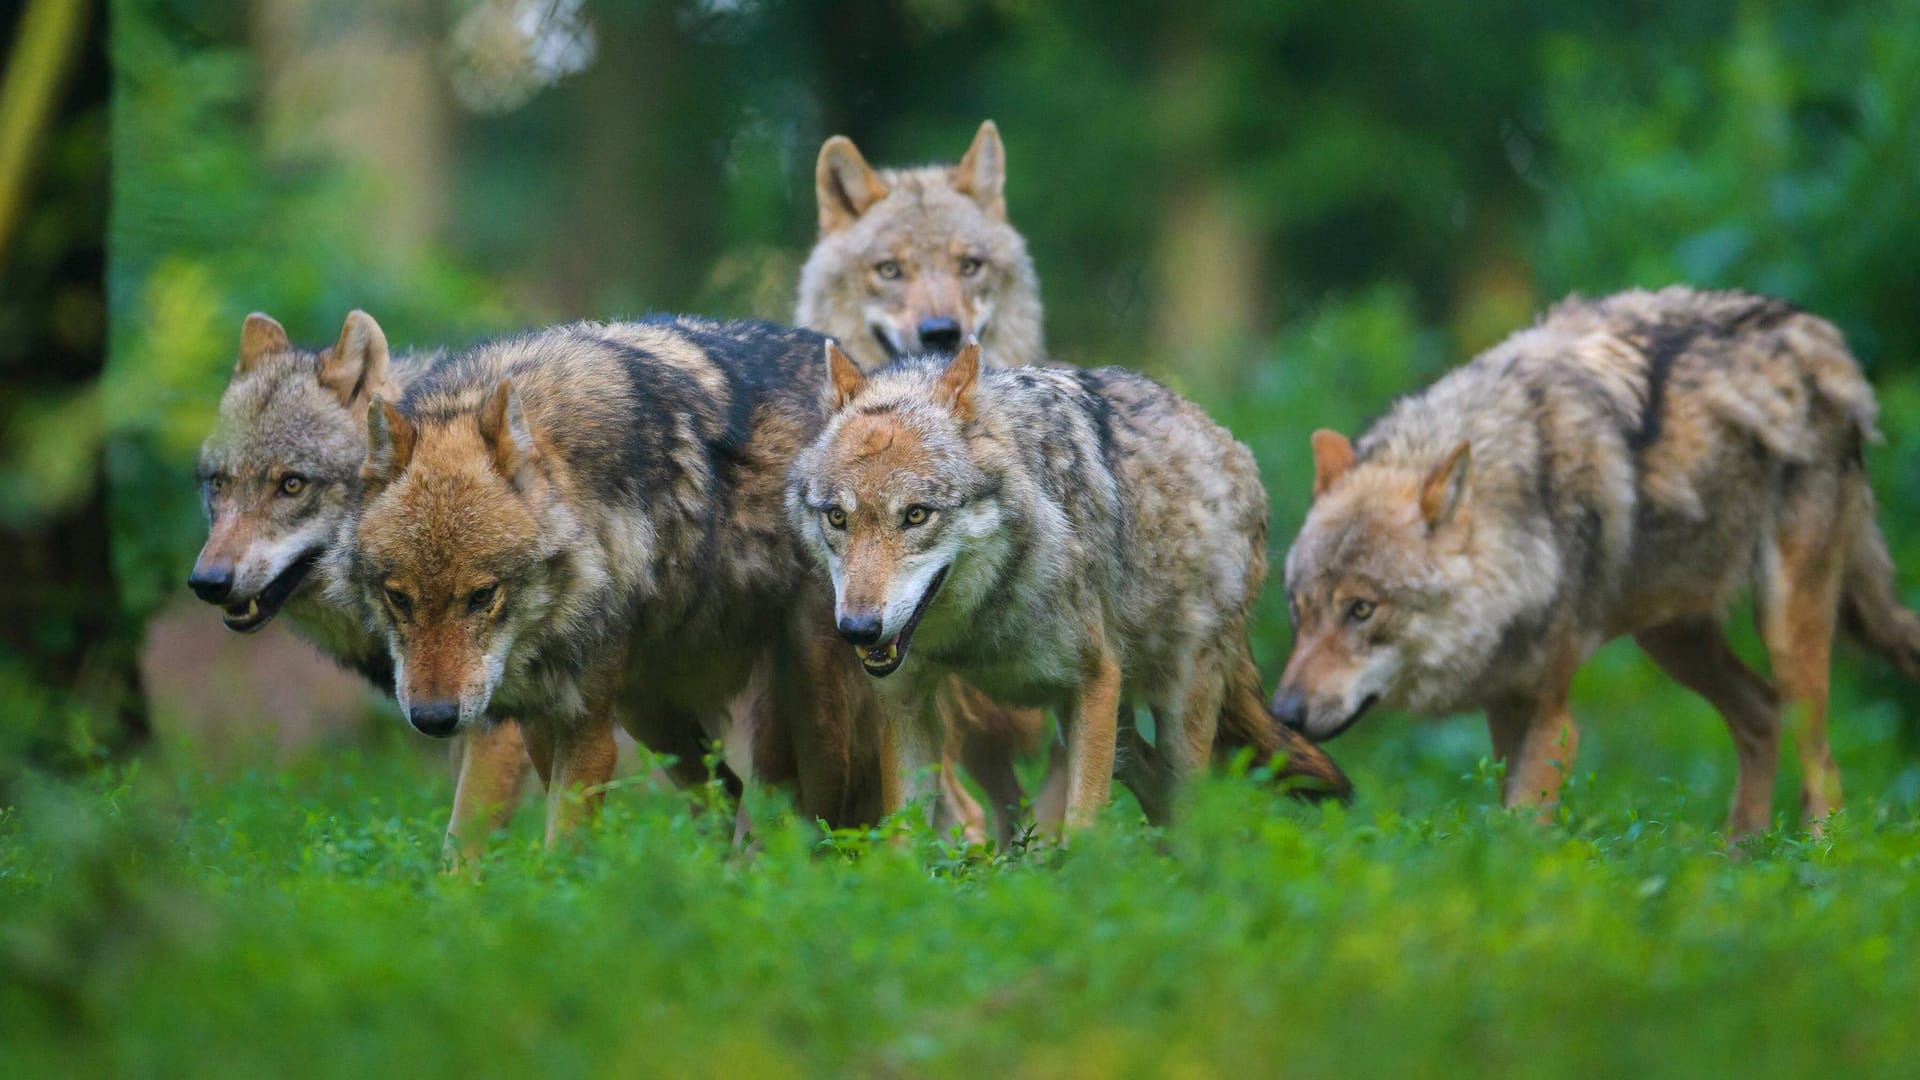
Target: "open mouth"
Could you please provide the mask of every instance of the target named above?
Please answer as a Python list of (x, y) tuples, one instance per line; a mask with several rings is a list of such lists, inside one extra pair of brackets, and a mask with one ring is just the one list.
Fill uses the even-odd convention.
[(899, 350), (880, 326), (874, 325), (871, 329), (875, 338), (890, 361), (898, 360), (901, 354)]
[(1375, 693), (1367, 696), (1354, 711), (1332, 730), (1324, 734), (1310, 737), (1312, 742), (1317, 744), (1330, 741), (1346, 731), (1371, 709), (1379, 701), (1379, 695)]
[(855, 651), (868, 674), (877, 678), (889, 676), (903, 664), (913, 632), (945, 580), (948, 568), (943, 566), (932, 579), (900, 633), (891, 639), (871, 646), (856, 646)]
[(245, 601), (230, 604), (223, 610), (223, 623), (232, 631), (250, 633), (259, 630), (275, 617), (285, 602), (306, 578), (320, 559), (324, 549), (315, 548), (299, 556), (257, 594)]

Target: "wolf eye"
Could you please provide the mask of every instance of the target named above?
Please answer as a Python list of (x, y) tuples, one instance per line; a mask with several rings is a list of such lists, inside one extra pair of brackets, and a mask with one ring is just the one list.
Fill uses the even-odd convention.
[(964, 277), (972, 277), (978, 274), (983, 267), (982, 260), (972, 257), (964, 257), (959, 260), (958, 267), (959, 273)]
[(894, 280), (900, 278), (902, 273), (900, 265), (895, 260), (886, 260), (877, 264), (874, 268), (877, 275), (884, 280)]
[(304, 477), (297, 474), (288, 474), (280, 481), (279, 490), (282, 495), (291, 496), (300, 494), (307, 486), (308, 482)]
[(915, 505), (908, 508), (905, 512), (903, 520), (906, 527), (914, 527), (922, 525), (929, 519), (931, 512), (926, 506)]
[(845, 529), (847, 522), (845, 511), (837, 507), (830, 507), (824, 515), (828, 524), (835, 529)]
[(484, 610), (491, 605), (497, 593), (497, 583), (487, 585), (474, 590), (469, 596), (468, 601), (469, 612), (477, 613)]
[(385, 588), (384, 593), (386, 601), (399, 616), (403, 618), (410, 617), (412, 608), (411, 601), (404, 593), (392, 588)]
[(1347, 618), (1349, 622), (1354, 623), (1364, 622), (1371, 617), (1375, 609), (1375, 604), (1367, 600), (1359, 599), (1350, 603), (1347, 610)]

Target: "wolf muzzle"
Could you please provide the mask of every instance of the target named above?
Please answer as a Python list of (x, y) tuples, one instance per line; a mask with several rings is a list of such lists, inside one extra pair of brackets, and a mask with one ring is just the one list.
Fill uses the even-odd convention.
[(408, 711), (408, 718), (410, 725), (422, 733), (437, 738), (446, 738), (452, 736), (458, 728), (460, 717), (460, 706), (456, 703), (433, 702), (411, 705)]
[(230, 595), (234, 581), (234, 567), (231, 563), (224, 564), (204, 565), (196, 563), (187, 583), (197, 598), (211, 604), (223, 604)]
[(962, 343), (962, 330), (958, 320), (947, 317), (934, 317), (921, 320), (915, 330), (923, 348), (946, 353), (956, 352)]

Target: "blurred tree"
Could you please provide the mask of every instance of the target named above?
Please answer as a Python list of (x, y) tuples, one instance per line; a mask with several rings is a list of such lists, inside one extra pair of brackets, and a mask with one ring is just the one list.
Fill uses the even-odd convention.
[(6, 75), (0, 90), (0, 432), (0, 538), (9, 559), (8, 586), (0, 591), (0, 695), (9, 705), (0, 716), (0, 782), (10, 760), (64, 768), (141, 743), (150, 735), (136, 663), (140, 629), (120, 602), (110, 561), (98, 386), (104, 360), (106, 306), (102, 292), (107, 204), (105, 25), (92, 4), (74, 0), (35, 0), (23, 8), (5, 43)]

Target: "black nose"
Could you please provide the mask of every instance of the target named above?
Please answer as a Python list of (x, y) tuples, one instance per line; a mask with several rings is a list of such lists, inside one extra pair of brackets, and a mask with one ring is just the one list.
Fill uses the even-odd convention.
[(1288, 728), (1297, 731), (1303, 730), (1306, 724), (1308, 711), (1306, 698), (1298, 689), (1276, 694), (1271, 706), (1271, 712), (1275, 719)]
[(956, 352), (962, 343), (960, 324), (955, 319), (942, 317), (924, 319), (918, 324), (917, 331), (923, 348), (944, 352)]
[(197, 597), (205, 602), (218, 604), (226, 600), (231, 593), (233, 582), (232, 566), (205, 568), (196, 565), (188, 581), (188, 585)]
[(840, 616), (837, 626), (840, 636), (850, 644), (857, 646), (866, 646), (875, 644), (879, 641), (882, 625), (880, 617), (874, 614)]
[(407, 713), (410, 724), (423, 734), (439, 738), (448, 737), (455, 733), (459, 720), (459, 706), (452, 703), (413, 704)]

